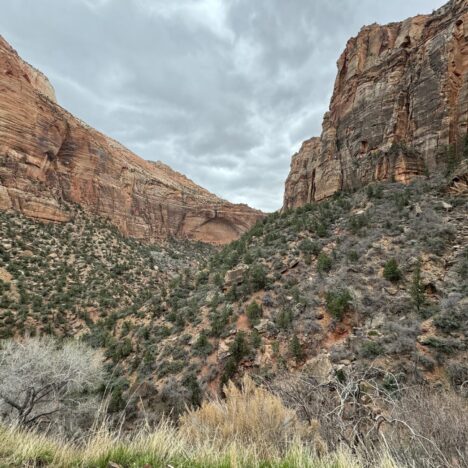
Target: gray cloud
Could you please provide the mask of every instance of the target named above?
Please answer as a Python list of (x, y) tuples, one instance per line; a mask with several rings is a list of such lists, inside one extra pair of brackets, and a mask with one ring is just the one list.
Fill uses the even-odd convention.
[(419, 13), (427, 13), (443, 4), (445, 0), (395, 0), (386, 3), (374, 0), (181, 0), (176, 2), (159, 0), (2, 0), (0, 31), (25, 59), (48, 75), (56, 89), (59, 103), (93, 126), (121, 142), (145, 159), (163, 161), (213, 192), (231, 201), (242, 202), (269, 211), (280, 207), (291, 155), (298, 149), (302, 140), (320, 133), (322, 117), (328, 106), (336, 71), (336, 62), (348, 38), (356, 34), (365, 23), (397, 21)]

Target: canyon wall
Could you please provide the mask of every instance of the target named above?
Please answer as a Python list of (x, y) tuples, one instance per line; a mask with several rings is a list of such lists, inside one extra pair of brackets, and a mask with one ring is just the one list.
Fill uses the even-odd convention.
[(349, 40), (337, 64), (338, 72), (329, 111), (324, 115), (322, 136), (304, 142), (299, 152), (293, 156), (290, 173), (286, 182), (284, 198), (284, 209), (291, 208), (326, 198), (341, 190), (355, 189), (374, 181), (393, 180), (405, 183), (420, 175), (433, 173), (446, 167), (450, 153), (459, 156), (464, 150), (467, 132), (468, 100), (468, 0), (454, 0), (429, 15), (420, 15), (401, 22), (382, 26), (375, 24), (363, 28), (356, 37)]
[(156, 242), (172, 236), (215, 243), (227, 243), (237, 238), (264, 215), (260, 212), (242, 204), (236, 205), (219, 198), (162, 163), (154, 163), (143, 160), (118, 143), (86, 125), (57, 104), (53, 88), (45, 76), (22, 60), (6, 41), (0, 35), (0, 209), (19, 211), (27, 216), (47, 221), (64, 222), (70, 220), (69, 203), (78, 204), (91, 213), (107, 218), (126, 235), (150, 242)]

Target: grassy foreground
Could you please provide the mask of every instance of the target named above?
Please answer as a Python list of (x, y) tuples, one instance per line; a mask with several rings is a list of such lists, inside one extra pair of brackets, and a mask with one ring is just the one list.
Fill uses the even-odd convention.
[[(122, 440), (117, 435), (106, 431), (97, 432), (84, 446), (80, 447), (38, 434), (11, 429), (0, 429), (0, 467), (44, 466), (57, 467), (151, 467), (258, 467), (287, 468), (291, 467), (344, 468), (365, 466), (358, 457), (342, 450), (319, 457), (304, 445), (292, 444), (284, 454), (273, 453), (268, 457), (260, 456), (254, 443), (249, 447), (233, 442), (222, 449), (208, 441), (204, 444), (194, 444), (183, 437), (176, 428), (164, 423), (150, 433), (142, 433), (130, 439)], [(384, 454), (380, 460), (375, 460), (374, 467), (391, 468), (399, 466)]]
[[(318, 425), (305, 423), (299, 420), (295, 412), (285, 407), (278, 397), (259, 387), (246, 377), (240, 390), (231, 383), (225, 388), (226, 399), (204, 402), (200, 408), (186, 411), (177, 427), (165, 419), (154, 429), (145, 428), (126, 436), (116, 431), (109, 430), (105, 424), (90, 430), (86, 438), (71, 443), (57, 436), (46, 435), (13, 427), (0, 429), (0, 467), (44, 466), (57, 467), (98, 467), (107, 468), (130, 467), (204, 467), (332, 467), (337, 468), (369, 466), (361, 461), (358, 456), (341, 449), (328, 453), (318, 433)], [(389, 457), (381, 454), (372, 458), (372, 466), (384, 468), (398, 467)]]

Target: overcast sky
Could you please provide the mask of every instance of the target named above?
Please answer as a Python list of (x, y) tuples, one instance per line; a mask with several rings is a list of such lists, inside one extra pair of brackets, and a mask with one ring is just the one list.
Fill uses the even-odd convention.
[(282, 202), (284, 181), (288, 173), (291, 155), (299, 149), (301, 141), (320, 134), (322, 116), (328, 107), (336, 72), (336, 62), (348, 38), (356, 34), (363, 25), (401, 20), (419, 13), (428, 13), (444, 4), (443, 0), (219, 0), (1, 0), (0, 32), (26, 60), (44, 72), (55, 87), (59, 103), (84, 121), (119, 141), (145, 159), (163, 161), (211, 191), (233, 202), (243, 202), (267, 211), (278, 209)]

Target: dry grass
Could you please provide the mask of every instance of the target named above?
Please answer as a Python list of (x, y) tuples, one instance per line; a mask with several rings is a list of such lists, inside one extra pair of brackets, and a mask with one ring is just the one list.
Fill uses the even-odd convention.
[[(41, 466), (66, 468), (71, 467), (107, 468), (114, 465), (124, 467), (174, 467), (181, 468), (250, 467), (293, 468), (297, 467), (324, 468), (362, 468), (366, 465), (355, 455), (343, 450), (319, 457), (304, 445), (291, 444), (282, 456), (272, 454), (264, 457), (259, 456), (258, 447), (253, 439), (248, 446), (232, 442), (219, 449), (219, 441), (190, 442), (171, 425), (164, 423), (150, 433), (143, 431), (130, 438), (121, 438), (116, 434), (105, 431), (95, 434), (84, 447), (77, 447), (30, 432), (24, 432), (14, 429), (0, 430), (0, 467), (32, 467)], [(376, 468), (399, 468), (390, 458), (385, 456), (373, 464)]]
[(201, 443), (206, 440), (211, 440), (216, 442), (218, 448), (234, 443), (240, 446), (247, 446), (255, 441), (255, 447), (260, 456), (275, 454), (280, 455), (293, 443), (299, 444), (304, 441), (314, 441), (316, 447), (320, 447), (317, 432), (318, 423), (305, 424), (299, 420), (294, 410), (286, 408), (280, 398), (261, 387), (257, 387), (249, 377), (245, 375), (240, 389), (231, 382), (224, 389), (225, 399), (205, 402), (199, 409), (188, 411), (181, 419), (180, 431), (187, 439)]
[[(225, 389), (226, 400), (206, 402), (200, 409), (188, 412), (182, 419), (179, 428), (164, 420), (155, 429), (144, 428), (128, 436), (109, 430), (105, 424), (93, 429), (86, 440), (73, 443), (16, 428), (0, 428), (0, 467), (46, 466), (51, 467), (97, 467), (107, 468), (111, 462), (121, 467), (174, 467), (181, 468), (238, 467), (291, 468), (296, 467), (325, 468), (359, 468), (370, 465), (363, 462), (359, 456), (341, 448), (327, 454), (316, 451), (323, 446), (318, 444), (317, 424), (305, 425), (299, 421), (294, 411), (286, 408), (278, 397), (261, 388), (257, 387), (246, 377), (240, 390), (231, 384)], [(387, 455), (381, 454), (372, 461), (372, 467), (389, 468), (399, 468), (397, 464)]]

